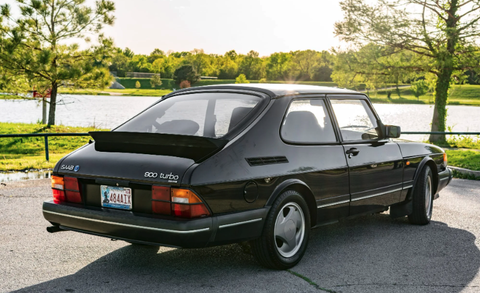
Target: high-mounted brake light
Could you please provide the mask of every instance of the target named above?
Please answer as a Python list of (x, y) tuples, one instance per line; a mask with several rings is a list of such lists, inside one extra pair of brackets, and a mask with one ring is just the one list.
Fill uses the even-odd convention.
[(208, 216), (211, 215), (206, 206), (196, 194), (192, 191), (187, 189), (173, 188), (162, 186), (152, 186), (152, 212), (157, 214), (172, 215), (185, 218), (194, 218)]

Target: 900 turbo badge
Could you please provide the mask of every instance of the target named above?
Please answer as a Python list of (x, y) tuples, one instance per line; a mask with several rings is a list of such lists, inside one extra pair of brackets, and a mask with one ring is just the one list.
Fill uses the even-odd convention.
[(147, 178), (156, 178), (158, 177), (158, 173), (154, 172), (145, 172), (144, 177)]

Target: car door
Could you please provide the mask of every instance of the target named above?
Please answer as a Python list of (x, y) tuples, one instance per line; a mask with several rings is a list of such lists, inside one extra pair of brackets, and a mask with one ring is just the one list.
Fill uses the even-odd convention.
[(291, 173), (302, 172), (302, 179), (309, 186), (315, 197), (317, 209), (317, 223), (324, 223), (348, 216), (350, 197), (348, 186), (348, 171), (343, 149), (328, 108), (324, 98), (316, 97), (302, 97), (292, 101), (285, 116), (280, 133), (283, 141), (290, 146), (289, 158), (292, 158), (292, 164), (297, 161), (298, 167)]
[(350, 201), (350, 215), (358, 214), (381, 209), (399, 201), (402, 188), (403, 164), (401, 152), (398, 145), (390, 140), (382, 138), (379, 128), (379, 120), (368, 99), (364, 95), (341, 96), (330, 95), (329, 100), (337, 122), (349, 170)]

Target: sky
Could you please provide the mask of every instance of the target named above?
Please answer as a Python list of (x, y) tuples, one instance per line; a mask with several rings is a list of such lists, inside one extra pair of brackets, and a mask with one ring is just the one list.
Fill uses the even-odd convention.
[[(240, 1), (220, 0), (114, 0), (116, 5), (115, 24), (104, 29), (104, 34), (114, 39), (115, 45), (121, 48), (129, 48), (137, 54), (148, 54), (156, 48), (166, 51), (190, 51), (194, 49), (204, 49), (205, 53), (223, 54), (230, 50), (245, 54), (252, 50), (259, 52), (261, 56), (267, 56), (275, 52), (284, 52), (310, 49), (319, 51), (337, 47), (340, 43), (333, 33), (335, 22), (343, 19), (338, 0), (244, 0)], [(8, 3), (13, 7), (17, 6), (13, 0), (0, 0), (0, 3)], [(93, 4), (95, 0), (87, 0), (86, 4)]]

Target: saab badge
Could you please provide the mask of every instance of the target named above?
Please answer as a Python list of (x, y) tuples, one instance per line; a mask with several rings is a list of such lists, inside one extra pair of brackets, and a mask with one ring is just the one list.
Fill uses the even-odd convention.
[(74, 171), (77, 172), (79, 171), (80, 167), (81, 166), (77, 165), (74, 167)]

